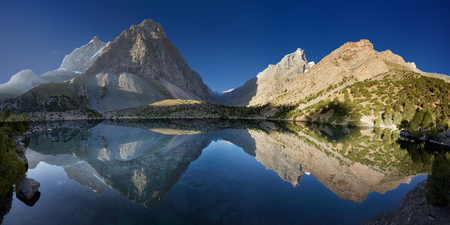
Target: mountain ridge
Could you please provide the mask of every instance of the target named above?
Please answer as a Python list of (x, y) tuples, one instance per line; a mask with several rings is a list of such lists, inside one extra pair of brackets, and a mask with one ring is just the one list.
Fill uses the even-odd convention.
[(265, 104), (272, 95), (278, 92), (292, 79), (299, 77), (314, 65), (307, 62), (304, 50), (298, 48), (296, 51), (283, 57), (283, 59), (275, 65), (269, 65), (266, 69), (259, 73), (256, 77), (249, 80), (242, 86), (230, 91), (214, 96), (214, 100), (218, 103), (234, 106)]
[[(179, 51), (166, 36), (162, 25), (151, 20), (144, 20), (141, 24), (131, 26), (131, 28), (122, 32), (114, 41), (102, 46), (96, 37), (86, 45), (74, 50), (70, 56), (66, 56), (57, 73), (73, 69), (82, 74), (65, 83), (58, 85), (49, 83), (40, 85), (30, 90), (17, 98), (2, 102), (2, 108), (8, 107), (12, 110), (25, 112), (48, 111), (54, 110), (63, 111), (70, 111), (81, 107), (82, 111), (88, 108), (102, 112), (123, 108), (139, 106), (168, 99), (190, 99), (212, 101), (207, 87), (198, 73), (191, 69)], [(83, 60), (79, 60), (79, 55), (89, 55)], [(50, 101), (57, 105), (49, 105)], [(51, 77), (50, 73), (45, 77)], [(84, 71), (87, 65), (90, 66)]]
[(42, 83), (48, 83), (53, 82), (58, 83), (62, 83), (72, 79), (82, 74), (92, 63), (98, 56), (98, 54), (103, 49), (106, 44), (100, 41), (96, 35), (92, 40), (82, 47), (77, 48), (68, 55), (65, 56), (61, 65), (57, 70), (49, 71), (39, 76), (36, 75), (32, 70), (28, 69), (23, 70), (12, 76), (10, 80), (4, 84), (0, 84), (0, 98), (6, 99), (20, 95), (34, 87)]

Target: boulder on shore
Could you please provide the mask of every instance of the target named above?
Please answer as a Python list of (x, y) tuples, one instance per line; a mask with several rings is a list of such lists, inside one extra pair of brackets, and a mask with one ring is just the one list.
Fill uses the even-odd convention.
[(16, 195), (18, 198), (22, 198), (28, 200), (30, 199), (37, 193), (40, 186), (40, 183), (35, 180), (31, 178), (25, 178), (21, 183), (19, 189), (19, 190)]

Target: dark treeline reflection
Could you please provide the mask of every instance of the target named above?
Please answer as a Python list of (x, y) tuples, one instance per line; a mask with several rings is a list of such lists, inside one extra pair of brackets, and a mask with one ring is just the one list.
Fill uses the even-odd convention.
[(87, 121), (32, 124), (52, 128), (52, 132), (35, 135), (28, 144), (29, 167), (33, 170), (40, 161), (53, 165), (62, 166), (70, 179), (93, 189), (99, 194), (109, 188), (115, 189), (126, 198), (150, 208), (162, 204), (168, 191), (177, 183), (193, 161), (197, 159), (211, 142), (219, 140), (230, 142), (240, 147), (268, 169), (274, 170), (281, 179), (291, 183), (294, 187), (299, 186), (303, 176), (311, 173), (324, 185), (342, 199), (349, 199), (355, 202), (362, 202), (372, 190), (381, 193), (394, 189), (401, 183), (409, 182), (414, 175), (430, 172), (433, 154), (446, 149), (439, 149), (435, 146), (401, 139), (398, 131), (394, 131), (368, 128), (335, 126), (319, 124), (287, 123), (260, 121), (222, 120), (127, 120), (117, 121), (92, 122)]

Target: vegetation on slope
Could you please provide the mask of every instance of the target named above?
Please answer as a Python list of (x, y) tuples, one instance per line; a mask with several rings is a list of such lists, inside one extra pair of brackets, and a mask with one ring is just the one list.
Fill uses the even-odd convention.
[[(25, 176), (25, 167), (22, 162), (19, 158), (18, 153), (23, 154), (22, 149), (18, 148), (13, 141), (13, 137), (24, 132), (30, 128), (30, 124), (24, 115), (20, 116), (12, 114), (8, 108), (7, 110), (0, 114), (0, 183), (0, 198), (2, 198), (9, 192), (14, 189), (17, 190), (22, 180)], [(14, 122), (16, 121), (22, 121), (20, 122)]]
[[(299, 138), (308, 142), (315, 146), (318, 150), (327, 151), (323, 148), (314, 142), (316, 141), (324, 144), (328, 147), (335, 153), (354, 162), (358, 162), (364, 165), (380, 169), (393, 175), (410, 175), (430, 172), (434, 158), (448, 150), (435, 144), (423, 142), (410, 141), (400, 137), (399, 131), (392, 131), (388, 129), (336, 126), (323, 124), (307, 123), (303, 125), (298, 125), (285, 123), (285, 127)], [(346, 162), (340, 160), (341, 164)], [(326, 154), (331, 156), (331, 153)]]
[(0, 108), (4, 110), (8, 108), (15, 113), (44, 112), (61, 112), (83, 108), (88, 108), (88, 101), (86, 97), (78, 93), (77, 85), (66, 83), (45, 83), (37, 86), (23, 94), (15, 98), (9, 99), (2, 102), (1, 101)]
[[(408, 70), (398, 70), (402, 67), (393, 63), (386, 63), (391, 66), (392, 71), (364, 81), (355, 83), (319, 102), (303, 109), (299, 109), (297, 106), (306, 101), (310, 101), (320, 96), (322, 92), (303, 100), (298, 101), (296, 105), (285, 107), (280, 107), (280, 111), (272, 118), (287, 119), (295, 119), (299, 118), (304, 120), (325, 123), (330, 123), (354, 125), (391, 126), (410, 128), (410, 130), (427, 129), (432, 129), (439, 130), (448, 129), (450, 112), (450, 84), (440, 79), (424, 76)], [(335, 87), (329, 87), (330, 90)]]
[(219, 104), (193, 100), (178, 99), (176, 100), (166, 100), (147, 105), (110, 111), (105, 113), (106, 117), (110, 119), (133, 118), (258, 118), (265, 106), (250, 106), (246, 107), (242, 106), (226, 106)]

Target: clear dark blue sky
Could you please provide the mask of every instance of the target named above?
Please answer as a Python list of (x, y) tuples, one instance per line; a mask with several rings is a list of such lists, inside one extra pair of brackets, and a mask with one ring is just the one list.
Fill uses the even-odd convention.
[(31, 69), (38, 75), (59, 67), (65, 55), (70, 54), (74, 49), (87, 43), (96, 35), (104, 42), (113, 41), (121, 32), (146, 19), (151, 18), (162, 24), (170, 40), (177, 46), (192, 68), (198, 72), (213, 90), (222, 91), (240, 86), (266, 68), (270, 64), (276, 64), (285, 55), (293, 52), (298, 48), (304, 49), (308, 60), (317, 62), (334, 50), (346, 42), (368, 39), (373, 43), (376, 50), (383, 51), (388, 49), (401, 56), (407, 61), (413, 61), (423, 71), (450, 74), (450, 1), (329, 1), (217, 1), (213, 0), (201, 1), (166, 1), (85, 1), (81, 0), (73, 1), (9, 1), (0, 1), (0, 83), (6, 83), (12, 75), (23, 69)]

